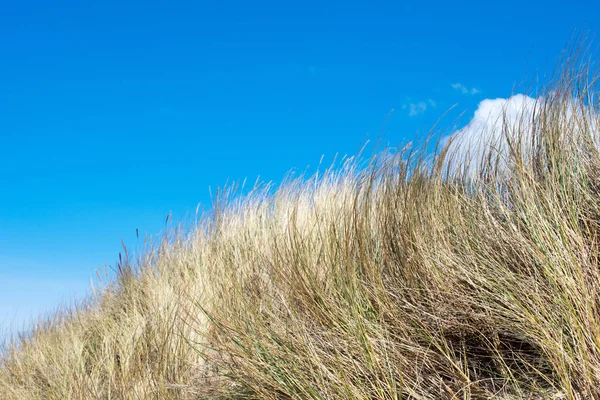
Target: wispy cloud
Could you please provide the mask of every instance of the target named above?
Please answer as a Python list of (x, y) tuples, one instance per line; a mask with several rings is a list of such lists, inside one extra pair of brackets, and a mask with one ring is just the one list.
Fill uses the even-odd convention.
[(436, 107), (436, 102), (431, 99), (427, 99), (429, 100), (405, 104), (403, 104), (402, 109), (407, 110), (409, 117), (414, 117), (423, 114), (430, 107)]
[(466, 86), (460, 83), (453, 83), (455, 84), (451, 84), (452, 88), (459, 91), (463, 94), (468, 94), (472, 95), (480, 93), (480, 92), (477, 88), (473, 87), (474, 88), (469, 88)]

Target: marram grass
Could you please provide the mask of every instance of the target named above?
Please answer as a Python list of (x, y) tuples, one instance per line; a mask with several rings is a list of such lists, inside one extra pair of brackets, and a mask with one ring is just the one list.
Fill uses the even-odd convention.
[(307, 179), (288, 180), (276, 190), (258, 189), (243, 197), (224, 197), (190, 232), (172, 233), (134, 264), (126, 258), (120, 263), (118, 277), (86, 302), (44, 321), (29, 335), (7, 345), (0, 365), (0, 399), (584, 399), (600, 399), (600, 156), (596, 132), (598, 118), (594, 89), (588, 76), (570, 72), (537, 98), (535, 112), (516, 121), (506, 119), (499, 133), (502, 143), (487, 143), (475, 158), (456, 137), (431, 155), (409, 150), (374, 158), (365, 165), (353, 160)]

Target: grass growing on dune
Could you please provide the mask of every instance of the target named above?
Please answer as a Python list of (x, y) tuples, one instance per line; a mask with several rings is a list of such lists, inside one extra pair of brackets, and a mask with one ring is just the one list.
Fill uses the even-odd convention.
[(86, 303), (42, 323), (29, 337), (7, 347), (0, 368), (0, 399), (523, 399), (600, 399), (600, 161), (596, 132), (598, 121), (593, 80), (570, 69), (536, 100), (534, 111), (516, 120), (504, 119), (499, 132), (474, 155), (464, 150), (478, 147), (456, 136), (431, 156), (409, 150), (372, 159), (366, 166), (352, 160), (307, 179), (288, 180), (276, 190), (257, 189), (245, 197), (223, 197), (190, 233), (174, 232), (137, 262), (121, 261), (118, 278)]

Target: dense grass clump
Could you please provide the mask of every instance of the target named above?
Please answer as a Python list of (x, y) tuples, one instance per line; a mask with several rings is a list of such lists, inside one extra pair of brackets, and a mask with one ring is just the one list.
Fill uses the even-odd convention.
[(535, 100), (534, 111), (515, 118), (503, 118), (491, 139), (477, 149), (458, 135), (446, 140), (435, 155), (408, 149), (372, 158), (367, 164), (352, 160), (307, 179), (290, 179), (274, 191), (262, 187), (243, 197), (223, 197), (190, 233), (172, 233), (134, 264), (124, 257), (116, 279), (86, 303), (42, 323), (28, 336), (7, 346), (0, 367), (0, 399), (370, 399), (600, 399), (600, 158), (597, 129), (599, 119), (591, 79), (581, 74), (567, 73)]

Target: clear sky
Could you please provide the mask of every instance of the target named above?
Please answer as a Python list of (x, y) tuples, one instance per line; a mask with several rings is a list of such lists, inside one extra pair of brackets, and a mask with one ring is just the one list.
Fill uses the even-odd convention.
[(335, 154), (354, 154), (367, 139), (375, 139), (390, 110), (395, 109), (384, 130), (390, 144), (406, 142), (418, 131), (426, 131), (445, 110), (454, 105), (468, 117), (483, 98), (509, 97), (516, 83), (549, 71), (574, 33), (581, 29), (597, 33), (600, 22), (600, 5), (595, 1), (386, 1), (274, 1), (73, 1), (3, 1), (0, 16), (0, 328), (5, 330), (86, 291), (96, 268), (115, 262), (123, 238), (129, 247), (136, 248), (135, 228), (153, 235), (164, 228), (165, 217), (171, 210), (176, 220), (193, 213), (198, 203), (210, 205), (209, 191), (230, 181), (261, 179), (279, 181), (287, 171), (332, 160)]

